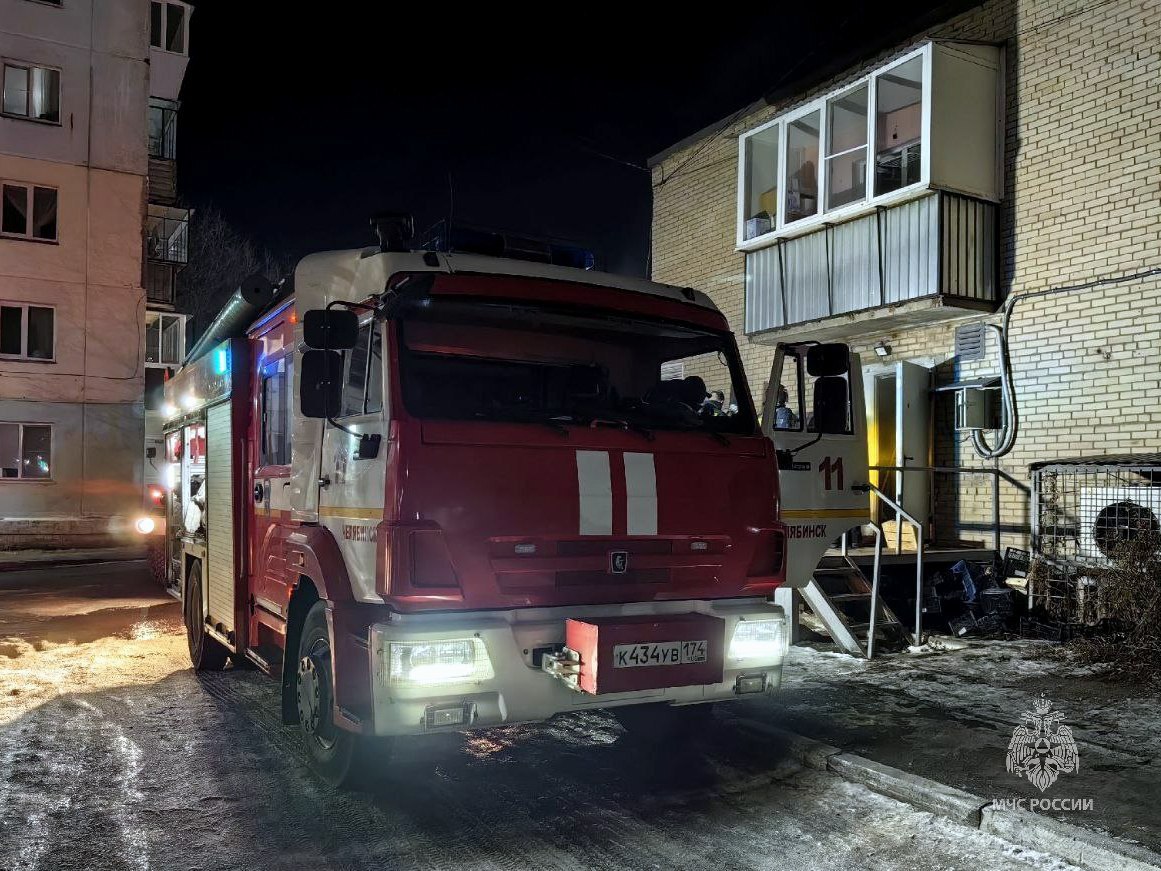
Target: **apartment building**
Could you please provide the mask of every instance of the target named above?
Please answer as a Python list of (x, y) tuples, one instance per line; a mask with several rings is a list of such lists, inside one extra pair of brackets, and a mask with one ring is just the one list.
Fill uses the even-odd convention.
[(125, 535), (142, 502), (144, 425), (143, 396), (148, 358), (145, 239), (152, 240), (150, 195), (153, 98), (175, 101), (185, 66), (190, 6), (141, 0), (0, 0), (0, 198), (0, 547), (98, 544)]
[[(861, 354), (872, 463), (886, 467), (929, 466), (997, 469), (1017, 482), (1000, 481), (1000, 523), (1005, 543), (1025, 543), (1030, 525), (1028, 496), (1020, 487), (1033, 463), (1066, 457), (1157, 452), (1161, 439), (1161, 278), (1149, 271), (1161, 266), (1161, 4), (1149, 0), (991, 0), (891, 47), (871, 46), (841, 74), (784, 88), (653, 158), (652, 278), (709, 292), (738, 332), (752, 391), (760, 402), (769, 385), (776, 343), (808, 340), (849, 342)], [(991, 542), (994, 480), (985, 473), (882, 473), (875, 479), (943, 540)], [(1014, 301), (1007, 333), (1019, 428), (1012, 450), (994, 459), (973, 445), (994, 446), (1002, 423), (997, 330), (1004, 300)], [(791, 421), (810, 413), (790, 383)], [(1064, 285), (1078, 289), (1031, 296)]]

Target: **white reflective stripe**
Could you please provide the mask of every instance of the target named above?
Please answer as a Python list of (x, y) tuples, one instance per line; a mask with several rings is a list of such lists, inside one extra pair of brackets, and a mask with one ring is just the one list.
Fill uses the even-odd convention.
[(624, 458), (627, 504), (627, 535), (657, 535), (657, 499), (654, 457), (651, 453), (635, 453), (625, 452)]
[(612, 496), (609, 453), (602, 451), (583, 451), (577, 450), (576, 458), (579, 499), (579, 535), (612, 535)]

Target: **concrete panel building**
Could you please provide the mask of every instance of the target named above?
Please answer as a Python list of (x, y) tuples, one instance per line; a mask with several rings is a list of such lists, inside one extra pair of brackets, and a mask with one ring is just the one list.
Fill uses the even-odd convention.
[[(1147, 0), (992, 0), (886, 48), (872, 45), (837, 76), (799, 81), (674, 146), (651, 161), (653, 191), (652, 278), (703, 289), (725, 310), (738, 337), (757, 401), (767, 390), (776, 343), (791, 340), (846, 341), (862, 354), (873, 465), (997, 468), (1021, 483), (1028, 481), (1030, 464), (1067, 456), (1157, 452), (1161, 443), (1161, 279), (1161, 95), (1161, 4)], [(994, 485), (988, 475), (883, 473), (877, 482), (923, 517), (928, 533), (944, 540), (992, 543)], [(986, 446), (997, 441), (999, 359), (995, 326), (1004, 300), (1013, 300), (1008, 336), (1019, 427), (1014, 447), (997, 460), (980, 457), (964, 424), (975, 423)], [(1001, 482), (999, 519), (1004, 543), (1025, 544), (1030, 527), (1029, 497), (1016, 484)], [(956, 419), (956, 402), (970, 402), (973, 420)], [(1077, 289), (1038, 295), (1043, 290), (1076, 285)]]
[(149, 163), (148, 115), (151, 75), (151, 18), (162, 4), (145, 0), (0, 0), (0, 378), (0, 547), (104, 543), (125, 534), (142, 504), (146, 307), (144, 255)]

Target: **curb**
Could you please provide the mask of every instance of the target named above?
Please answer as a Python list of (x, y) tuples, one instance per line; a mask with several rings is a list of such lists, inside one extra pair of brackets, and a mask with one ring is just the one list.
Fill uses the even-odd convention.
[(59, 556), (49, 553), (31, 558), (25, 557), (8, 558), (14, 552), (0, 553), (0, 573), (36, 570), (114, 562), (140, 561), (148, 558), (145, 552), (135, 548), (111, 549), (106, 552), (87, 552), (82, 556), (68, 556), (66, 551)]
[(959, 824), (979, 829), (1000, 838), (1065, 860), (1089, 871), (1161, 871), (1161, 855), (1102, 833), (1020, 809), (996, 808), (981, 797), (866, 758), (800, 735), (761, 723), (739, 719), (737, 724), (775, 739), (806, 767), (826, 771), (927, 812), (939, 815)]

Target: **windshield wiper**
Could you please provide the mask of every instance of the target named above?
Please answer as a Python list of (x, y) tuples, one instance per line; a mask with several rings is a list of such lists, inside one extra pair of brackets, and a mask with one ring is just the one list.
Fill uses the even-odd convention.
[(570, 416), (557, 416), (548, 418), (511, 409), (501, 409), (495, 414), (478, 414), (477, 417), (486, 420), (497, 422), (509, 422), (537, 424), (547, 427), (558, 433), (566, 438), (570, 438), (570, 432), (564, 423), (576, 423)]
[(651, 442), (655, 440), (654, 432), (640, 424), (632, 422), (624, 418), (617, 418), (594, 418), (589, 422), (589, 426), (593, 428), (604, 425), (609, 426), (615, 426), (625, 430), (634, 432), (643, 436), (646, 440)]

